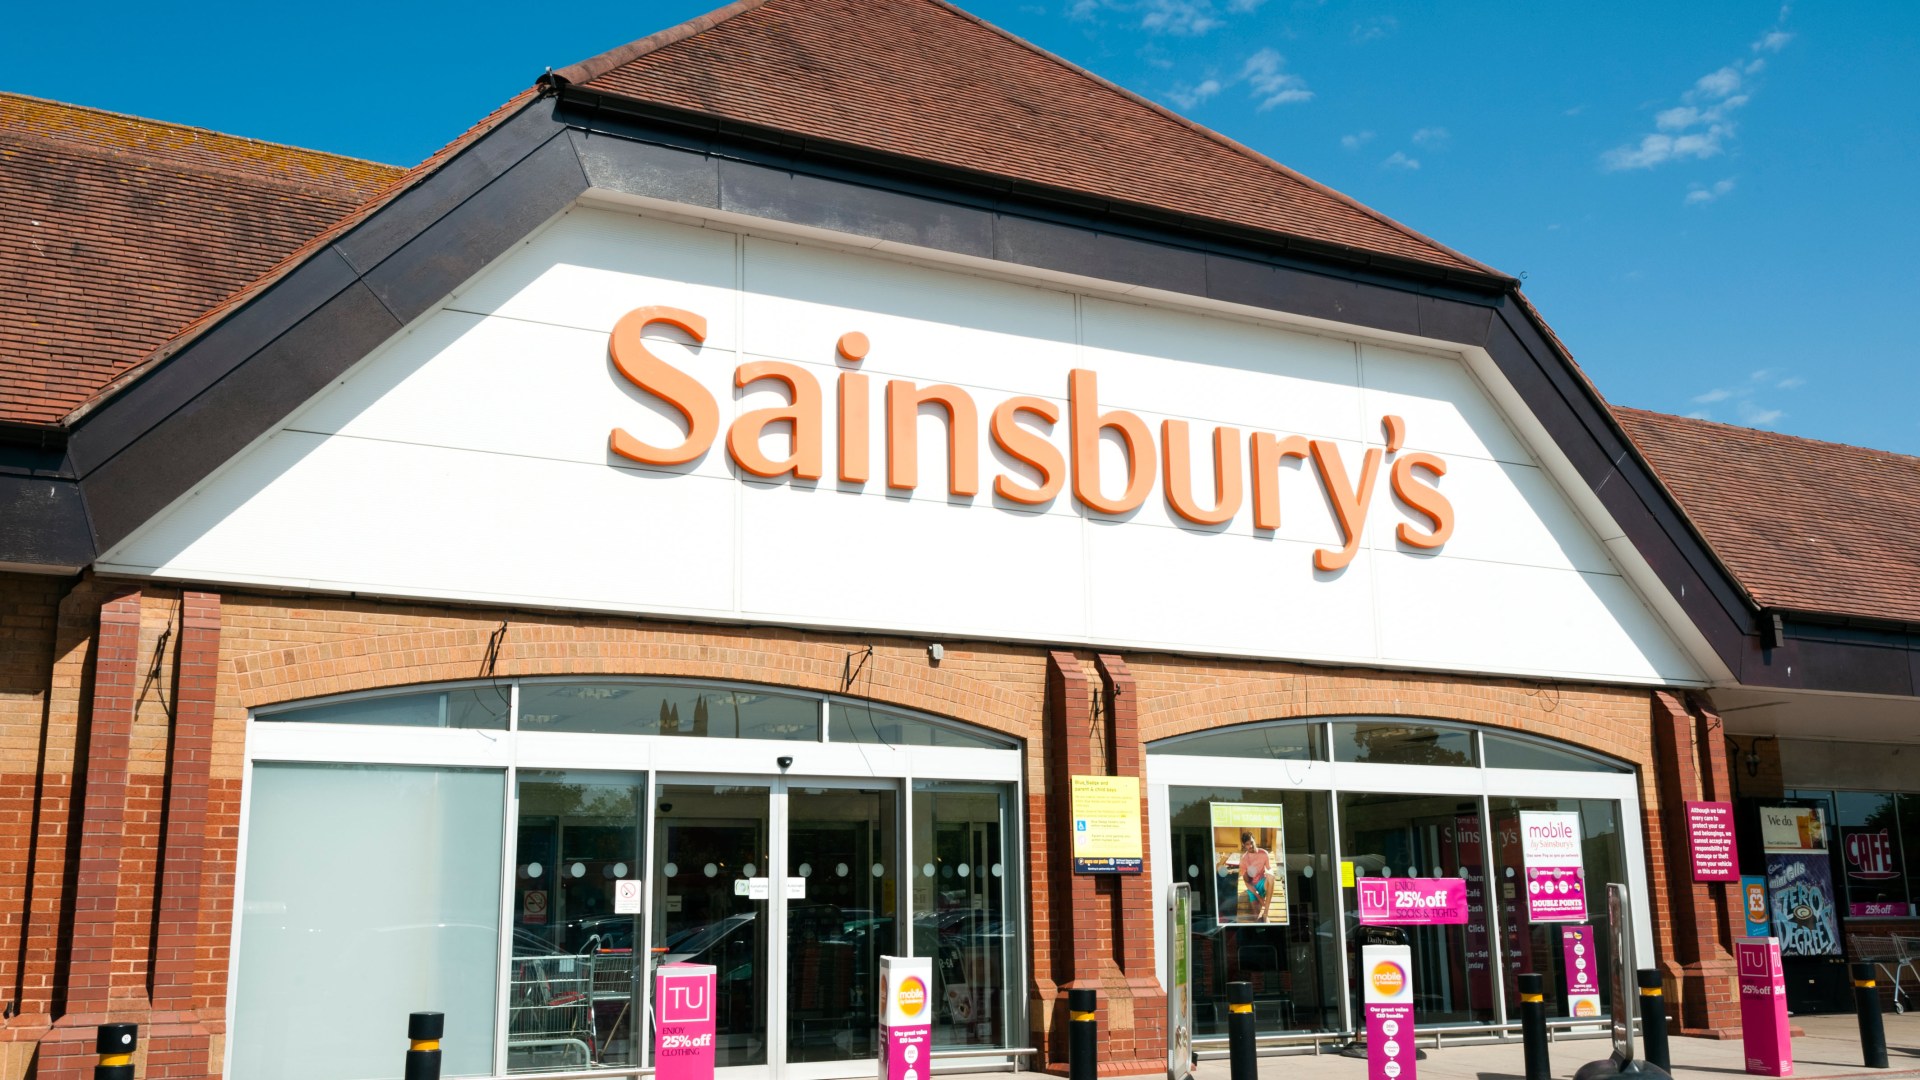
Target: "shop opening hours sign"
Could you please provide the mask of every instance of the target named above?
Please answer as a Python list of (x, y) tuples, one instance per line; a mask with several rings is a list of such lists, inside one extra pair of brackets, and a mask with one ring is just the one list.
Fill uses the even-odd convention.
[(1701, 882), (1737, 882), (1740, 877), (1737, 864), (1732, 804), (1724, 802), (1685, 802), (1685, 808), (1692, 861), (1692, 879)]

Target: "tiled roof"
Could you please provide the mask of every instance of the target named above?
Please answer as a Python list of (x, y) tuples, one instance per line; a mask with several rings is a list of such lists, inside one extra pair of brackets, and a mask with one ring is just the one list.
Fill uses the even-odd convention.
[(1920, 458), (1632, 409), (1615, 408), (1615, 415), (1714, 551), (1761, 607), (1920, 624)]
[(0, 94), (0, 421), (55, 423), (184, 327), (402, 174), (390, 166), (11, 94)]
[(748, 0), (555, 73), (558, 78), (594, 92), (1035, 185), (1081, 198), (1122, 203), (1333, 245), (1359, 255), (1382, 255), (1476, 276), (1497, 273), (1218, 134), (1208, 131), (938, 0)]

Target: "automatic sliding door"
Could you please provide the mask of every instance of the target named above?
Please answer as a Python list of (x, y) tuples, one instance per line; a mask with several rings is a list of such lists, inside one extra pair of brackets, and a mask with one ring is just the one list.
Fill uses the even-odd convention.
[(877, 1019), (875, 994), (879, 956), (897, 953), (896, 901), (899, 869), (896, 793), (893, 789), (841, 789), (788, 785), (786, 864), (786, 1056), (789, 1063), (871, 1059), (877, 1055), (873, 1040)]
[(659, 962), (707, 964), (717, 968), (715, 1065), (719, 1067), (763, 1065), (769, 1061), (769, 923), (775, 877), (771, 859), (770, 790), (767, 786), (715, 784), (663, 784), (658, 788), (655, 824), (653, 931), (654, 953)]

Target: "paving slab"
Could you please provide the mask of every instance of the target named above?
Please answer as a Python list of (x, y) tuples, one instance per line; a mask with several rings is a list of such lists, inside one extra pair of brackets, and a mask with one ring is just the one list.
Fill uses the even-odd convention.
[[(1885, 1016), (1890, 1069), (1865, 1069), (1854, 1015), (1794, 1016), (1792, 1023), (1806, 1032), (1793, 1040), (1795, 1078), (1830, 1080), (1843, 1077), (1920, 1078), (1920, 1014)], [(1520, 1080), (1524, 1075), (1522, 1045), (1515, 1042), (1424, 1047), (1425, 1058), (1417, 1063), (1417, 1080)], [(1744, 1054), (1739, 1040), (1671, 1039), (1671, 1055), (1676, 1077), (1745, 1076)], [(1290, 1054), (1259, 1058), (1259, 1080), (1367, 1080), (1365, 1060), (1329, 1054)], [(1554, 1078), (1566, 1080), (1584, 1063), (1608, 1057), (1609, 1043), (1603, 1038), (1558, 1039), (1549, 1046)], [(1196, 1074), (1197, 1080), (1227, 1080), (1227, 1060), (1204, 1060)]]

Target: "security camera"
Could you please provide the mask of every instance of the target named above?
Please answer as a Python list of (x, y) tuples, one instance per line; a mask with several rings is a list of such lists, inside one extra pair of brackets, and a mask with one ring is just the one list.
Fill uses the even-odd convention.
[(794, 759), (790, 756), (781, 756), (777, 758), (777, 763), (780, 769), (785, 770), (792, 766)]

